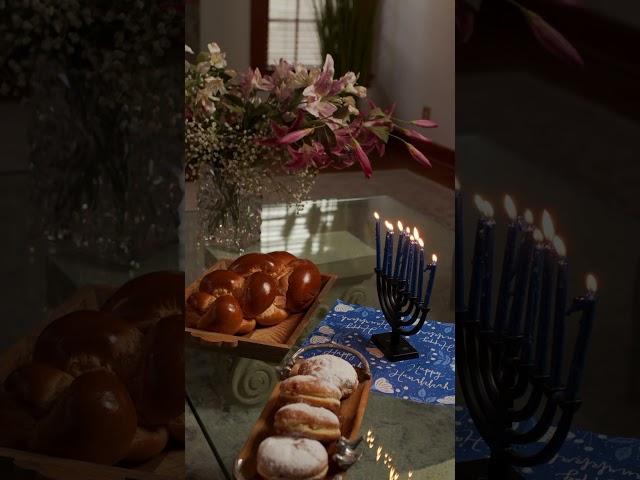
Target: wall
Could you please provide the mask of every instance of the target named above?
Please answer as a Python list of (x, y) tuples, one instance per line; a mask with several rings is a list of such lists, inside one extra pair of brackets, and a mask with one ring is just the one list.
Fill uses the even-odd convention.
[(582, 6), (624, 24), (634, 27), (640, 27), (640, 3), (636, 0), (582, 0)]
[(213, 41), (218, 43), (223, 51), (227, 54), (226, 58), (230, 67), (240, 69), (246, 69), (250, 63), (250, 22), (251, 0), (200, 0), (200, 50), (206, 50), (206, 44)]
[(447, 0), (382, 0), (380, 34), (374, 56), (374, 79), (370, 94), (375, 102), (385, 105), (397, 102), (396, 116), (407, 119), (421, 118), (423, 106), (431, 106), (431, 119), (439, 123), (440, 128), (427, 132), (433, 140), (451, 149), (455, 147), (455, 2)]

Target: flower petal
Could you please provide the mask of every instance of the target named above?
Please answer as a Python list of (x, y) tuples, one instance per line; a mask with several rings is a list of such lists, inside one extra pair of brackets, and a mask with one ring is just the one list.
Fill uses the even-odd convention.
[(430, 120), (424, 119), (416, 119), (418, 120), (413, 120), (409, 123), (411, 123), (420, 127), (425, 128), (434, 128), (438, 127), (438, 124)]
[(400, 128), (397, 129), (407, 137), (414, 140), (420, 141), (426, 143), (433, 143), (433, 141), (415, 130)]
[(359, 162), (364, 173), (366, 178), (370, 178), (372, 174), (372, 167), (369, 159), (367, 155), (364, 151), (361, 146), (357, 141), (358, 140), (353, 139), (353, 145), (355, 149), (356, 156)]
[(578, 52), (564, 36), (537, 14), (527, 9), (522, 8), (524, 14), (532, 31), (539, 42), (544, 48), (557, 57), (577, 65), (584, 66), (584, 61)]
[(421, 152), (414, 146), (406, 141), (405, 143), (411, 156), (419, 163), (427, 167), (431, 167), (432, 166), (430, 162), (425, 155)]
[(305, 128), (307, 129), (297, 130), (289, 133), (285, 135), (278, 139), (278, 143), (282, 145), (294, 143), (300, 140), (308, 135), (314, 131), (314, 128)]

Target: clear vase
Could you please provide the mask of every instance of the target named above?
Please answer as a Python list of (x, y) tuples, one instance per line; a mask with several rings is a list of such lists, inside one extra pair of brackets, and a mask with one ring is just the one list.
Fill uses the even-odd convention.
[(237, 191), (235, 187), (225, 182), (224, 176), (209, 165), (204, 165), (200, 168), (198, 198), (198, 216), (202, 239), (206, 245), (236, 253), (244, 253), (248, 247), (260, 241), (262, 216), (262, 196), (258, 194)]

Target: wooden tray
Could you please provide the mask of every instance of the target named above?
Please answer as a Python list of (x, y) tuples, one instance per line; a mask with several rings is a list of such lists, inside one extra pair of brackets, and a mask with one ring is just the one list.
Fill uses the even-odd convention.
[[(184, 449), (166, 450), (157, 456), (142, 464), (133, 467), (109, 466), (44, 455), (32, 452), (0, 448), (0, 457), (10, 457), (18, 467), (33, 470), (48, 478), (63, 480), (166, 480), (184, 477), (185, 467)], [(38, 336), (50, 322), (70, 312), (87, 309), (96, 311), (116, 289), (109, 286), (94, 286), (81, 287), (61, 305), (53, 309), (49, 317), (0, 356), (0, 386), (14, 369), (31, 361), (33, 349)]]
[[(341, 441), (327, 445), (327, 449), (330, 459), (330, 467), (326, 480), (346, 479), (344, 469), (339, 468), (332, 456), (341, 448), (336, 445), (345, 441), (355, 443), (360, 437), (359, 432), (367, 404), (372, 378), (367, 360), (357, 350), (331, 342), (303, 347), (290, 357), (281, 375), (282, 379), (287, 378), (298, 356), (306, 351), (314, 349), (337, 349), (344, 350), (356, 356), (362, 362), (362, 367), (356, 367), (359, 379), (359, 385), (352, 395), (342, 401), (339, 415), (342, 437)], [(278, 382), (262, 412), (251, 432), (234, 465), (234, 475), (237, 480), (263, 480), (257, 473), (256, 457), (259, 444), (266, 438), (275, 434), (273, 427), (274, 416), (281, 405), (279, 398), (280, 388), (280, 382)]]
[[(292, 315), (280, 323), (271, 327), (257, 328), (248, 334), (242, 335), (232, 335), (202, 330), (185, 326), (185, 331), (189, 340), (195, 340), (208, 346), (214, 345), (220, 348), (231, 349), (240, 356), (279, 363), (294, 345), (312, 318), (322, 299), (332, 287), (338, 276), (331, 274), (321, 274), (321, 288), (316, 298), (306, 311)], [(225, 269), (231, 264), (232, 260), (221, 260), (207, 270), (194, 282), (185, 289), (185, 315), (186, 319), (195, 314), (186, 303), (186, 299), (193, 293), (198, 291), (200, 280), (206, 275), (214, 270)]]

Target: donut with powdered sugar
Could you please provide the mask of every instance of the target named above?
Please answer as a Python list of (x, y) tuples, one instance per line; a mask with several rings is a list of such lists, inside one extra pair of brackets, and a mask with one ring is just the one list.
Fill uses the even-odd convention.
[(274, 427), (277, 434), (298, 437), (310, 438), (321, 442), (326, 443), (338, 440), (341, 436), (339, 419), (335, 414), (326, 408), (310, 406), (304, 403), (294, 403), (282, 407), (276, 412), (274, 420)]
[(319, 480), (326, 477), (328, 470), (328, 453), (320, 442), (304, 438), (297, 438), (281, 436), (274, 436), (267, 438), (260, 443), (257, 454), (257, 470), (260, 476), (265, 480)]
[(358, 378), (357, 373), (352, 365), (342, 358), (328, 354), (324, 354), (302, 360), (295, 370), (295, 374), (300, 375), (311, 375), (331, 383), (340, 389), (342, 394), (342, 398), (347, 397), (353, 393), (358, 385)]

